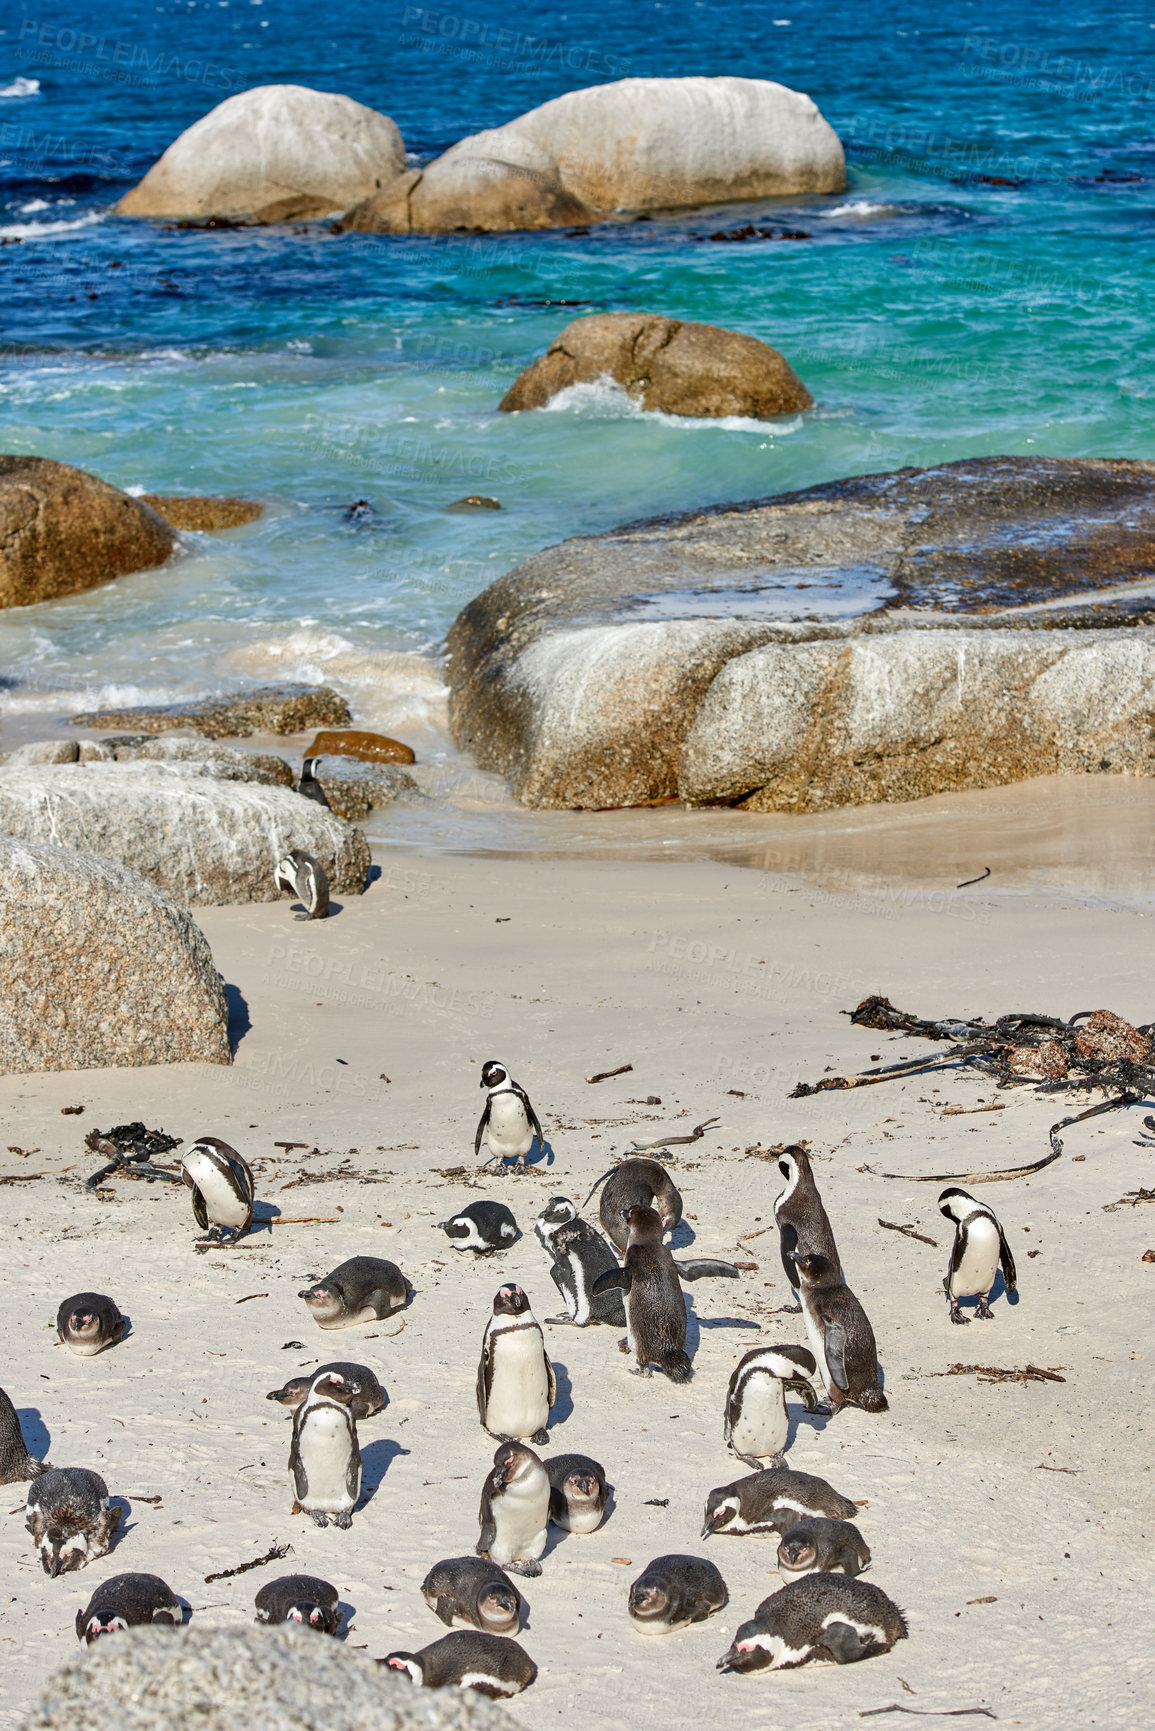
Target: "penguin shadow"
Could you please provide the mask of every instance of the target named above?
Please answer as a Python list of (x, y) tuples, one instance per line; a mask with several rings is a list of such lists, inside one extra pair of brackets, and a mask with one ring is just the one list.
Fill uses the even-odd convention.
[[(834, 1418), (834, 1413), (819, 1411), (809, 1412), (804, 1405), (792, 1400), (787, 1400), (786, 1405), (788, 1428), (788, 1434), (784, 1452), (792, 1449), (803, 1426), (816, 1435), (821, 1435)], [(816, 1394), (821, 1400), (825, 1391), (816, 1383)]]
[(362, 1490), (355, 1509), (363, 1509), (371, 1502), (393, 1462), (396, 1458), (409, 1455), (411, 1451), (403, 1447), (395, 1439), (381, 1438), (371, 1442), (361, 1450), (362, 1478)]
[(34, 1407), (22, 1407), (16, 1409), (17, 1417), (26, 1448), (31, 1455), (42, 1461), (48, 1461), (50, 1457), (51, 1435), (38, 1409)]
[(194, 1613), (191, 1603), (180, 1594), (175, 1594), (181, 1610), (181, 1626), (187, 1626), (191, 1620)]
[(667, 1242), (668, 1247), (672, 1253), (687, 1248), (696, 1241), (696, 1234), (687, 1221), (683, 1218), (669, 1235)]
[(555, 1163), (555, 1155), (551, 1144), (547, 1138), (544, 1143), (535, 1138), (533, 1146), (526, 1158), (526, 1168), (549, 1168)]
[(337, 1608), (340, 1619), (339, 1625), (334, 1638), (340, 1641), (345, 1641), (353, 1625), (356, 1613), (356, 1607), (348, 1601), (339, 1600)]
[(551, 1356), (551, 1361), (556, 1381), (556, 1397), (548, 1418), (548, 1426), (551, 1430), (555, 1426), (565, 1422), (573, 1415), (574, 1407), (572, 1395), (572, 1383), (567, 1366)]
[(686, 1352), (693, 1359), (701, 1345), (701, 1329), (733, 1328), (759, 1331), (759, 1325), (750, 1319), (725, 1317), (712, 1318), (700, 1317), (695, 1310), (693, 1298), (687, 1294), (683, 1294), (686, 1310)]
[(227, 1036), (231, 1053), (235, 1054), (243, 1038), (251, 1031), (252, 1023), (248, 1004), (239, 987), (226, 983), (225, 990), (227, 1013)]
[(278, 1205), (259, 1200), (254, 1200), (252, 1216), (248, 1234), (256, 1233), (260, 1228), (265, 1227), (272, 1233), (272, 1222), (280, 1216), (282, 1211)]
[(139, 1524), (132, 1517), (132, 1505), (126, 1497), (112, 1494), (108, 1499), (110, 1508), (120, 1509), (120, 1520), (110, 1545), (110, 1553), (116, 1551), (123, 1540)]
[[(302, 902), (297, 901), (289, 904), (289, 910), (293, 915), (295, 922), (309, 922), (312, 918)], [(344, 911), (344, 905), (331, 899), (328, 905), (328, 912), (326, 918), (332, 919)]]
[[(1000, 1299), (1005, 1299), (1010, 1306), (1017, 1306), (1021, 1297), (1017, 1290), (1012, 1293), (1007, 1290), (1001, 1268), (996, 1275), (995, 1281), (988, 1295), (988, 1303), (993, 1304)], [(979, 1301), (977, 1296), (969, 1296), (958, 1300), (960, 1310), (974, 1312)], [(973, 1314), (967, 1321), (974, 1320)]]

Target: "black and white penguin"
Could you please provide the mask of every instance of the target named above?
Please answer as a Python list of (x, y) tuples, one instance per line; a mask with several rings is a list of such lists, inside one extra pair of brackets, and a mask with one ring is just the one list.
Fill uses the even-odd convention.
[(483, 1200), (470, 1204), (445, 1222), (437, 1223), (437, 1229), (444, 1230), (456, 1250), (472, 1250), (479, 1255), (491, 1255), (512, 1245), (520, 1234), (513, 1213), (505, 1204), (489, 1200)]
[(297, 1293), (305, 1302), (313, 1319), (319, 1327), (329, 1330), (385, 1319), (407, 1303), (412, 1288), (401, 1271), (392, 1261), (366, 1256), (358, 1256), (346, 1260), (325, 1277)]
[(194, 1217), (207, 1236), (195, 1245), (202, 1250), (227, 1243), (235, 1243), (248, 1229), (251, 1223), (255, 1191), (253, 1173), (244, 1158), (226, 1142), (214, 1136), (202, 1136), (180, 1157), (184, 1182), (191, 1188)]
[(159, 1576), (145, 1573), (125, 1573), (111, 1578), (96, 1588), (87, 1606), (76, 1614), (77, 1637), (89, 1646), (98, 1638), (134, 1626), (156, 1624), (162, 1626), (180, 1626), (183, 1619), (182, 1605), (170, 1588)]
[(837, 1266), (824, 1256), (813, 1254), (795, 1257), (801, 1284), (800, 1290), (807, 1333), (827, 1394), (831, 1410), (836, 1413), (843, 1404), (856, 1403), (869, 1413), (888, 1411), (888, 1400), (878, 1384), (878, 1364), (875, 1337), (863, 1307), (842, 1278)]
[(550, 1518), (561, 1529), (577, 1534), (588, 1534), (597, 1530), (602, 1524), (611, 1489), (606, 1480), (604, 1469), (591, 1457), (573, 1453), (554, 1456), (544, 1461), (551, 1487)]
[(472, 1630), (452, 1632), (415, 1653), (396, 1651), (380, 1661), (392, 1670), (408, 1676), (415, 1685), (434, 1688), (450, 1686), (473, 1689), (494, 1699), (508, 1698), (527, 1688), (538, 1674), (534, 1662), (517, 1642), (502, 1636)]
[(836, 1492), (823, 1478), (785, 1468), (772, 1468), (754, 1473), (730, 1484), (710, 1491), (706, 1500), (702, 1536), (713, 1534), (741, 1535), (774, 1532), (781, 1536), (805, 1517), (822, 1516), (836, 1520), (850, 1520), (856, 1513), (855, 1503)]
[(295, 1512), (307, 1512), (317, 1526), (351, 1527), (353, 1509), (360, 1493), (361, 1459), (356, 1424), (350, 1407), (358, 1386), (331, 1372), (318, 1377), (294, 1417), (289, 1463), (296, 1496)]
[(517, 1631), (521, 1617), (522, 1599), (513, 1583), (500, 1566), (487, 1557), (469, 1556), (444, 1560), (434, 1565), (422, 1584), (421, 1590), (426, 1602), (445, 1625), (471, 1627), (491, 1634), (508, 1635)]
[(520, 1286), (506, 1283), (495, 1294), (492, 1314), (484, 1333), (476, 1387), (478, 1411), (483, 1429), (503, 1440), (529, 1439), (539, 1443), (548, 1442), (547, 1426), (549, 1413), (556, 1399), (556, 1378), (544, 1345), (544, 1334), (530, 1307), (528, 1297)]
[(546, 1548), (551, 1489), (549, 1478), (541, 1459), (524, 1443), (506, 1442), (495, 1451), (493, 1467), (483, 1486), (479, 1512), (480, 1531), (476, 1552), (519, 1576), (540, 1576), (540, 1558)]
[(1008, 1293), (1016, 1290), (1016, 1270), (1013, 1256), (1000, 1223), (993, 1210), (961, 1187), (951, 1186), (941, 1192), (938, 1201), (941, 1213), (955, 1224), (955, 1233), (950, 1263), (943, 1285), (949, 1304), (950, 1322), (963, 1325), (970, 1320), (962, 1315), (959, 1305), (960, 1298), (977, 1297), (975, 1315), (980, 1319), (994, 1319), (989, 1304), (989, 1295), (1000, 1267)]
[(788, 1344), (753, 1348), (742, 1356), (730, 1378), (725, 1405), (724, 1437), (727, 1444), (744, 1463), (758, 1470), (764, 1461), (775, 1467), (784, 1467), (789, 1425), (785, 1396), (789, 1392), (800, 1395), (808, 1411), (814, 1412), (818, 1404), (810, 1380), (817, 1373), (814, 1357), (807, 1349)]
[(475, 1133), (475, 1155), (479, 1153), (484, 1135), (491, 1158), (503, 1162), (515, 1160), (515, 1171), (524, 1172), (526, 1159), (536, 1137), (540, 1151), (545, 1149), (545, 1138), (536, 1113), (526, 1091), (513, 1081), (505, 1065), (495, 1060), (487, 1060), (482, 1067), (480, 1086), (487, 1090), (487, 1100)]
[(718, 1662), (718, 1669), (744, 1673), (780, 1670), (796, 1667), (814, 1660), (850, 1664), (885, 1652), (908, 1633), (904, 1614), (878, 1586), (840, 1574), (814, 1574), (790, 1583), (760, 1603), (752, 1619), (739, 1627), (729, 1650)]
[(25, 1444), (15, 1407), (6, 1392), (0, 1387), (0, 1485), (30, 1480), (50, 1470), (49, 1466), (30, 1454)]
[(121, 1520), (122, 1509), (111, 1506), (106, 1482), (97, 1472), (81, 1468), (48, 1469), (34, 1480), (26, 1498), (26, 1527), (39, 1551), (44, 1572), (53, 1577), (75, 1570), (108, 1553)]
[[(325, 919), (330, 912), (330, 887), (324, 868), (319, 860), (303, 850), (293, 849), (278, 862), (275, 873), (275, 882), (278, 892), (293, 895), (302, 905), (308, 919)], [(312, 774), (312, 760), (306, 760), (298, 791), (308, 797), (319, 798), (318, 802), (327, 806), (328, 802)]]
[(774, 1202), (774, 1216), (779, 1229), (781, 1261), (789, 1284), (797, 1293), (799, 1284), (794, 1255), (812, 1253), (824, 1255), (839, 1269), (840, 1261), (832, 1229), (815, 1181), (809, 1156), (799, 1145), (793, 1145), (783, 1150), (778, 1163), (786, 1185)]
[(388, 1396), (372, 1370), (364, 1365), (346, 1362), (334, 1362), (317, 1367), (314, 1371), (289, 1379), (281, 1389), (268, 1392), (266, 1399), (278, 1402), (293, 1412), (303, 1403), (316, 1378), (329, 1373), (336, 1373), (346, 1381), (357, 1385), (358, 1390), (350, 1403), (350, 1410), (356, 1422), (361, 1422), (382, 1410), (388, 1402)]
[(716, 1566), (708, 1560), (681, 1554), (670, 1554), (654, 1558), (629, 1588), (628, 1613), (636, 1631), (648, 1635), (663, 1635), (702, 1621), (725, 1605), (728, 1596), (725, 1581)]
[(621, 1252), (625, 1250), (628, 1238), (627, 1215), (634, 1206), (653, 1208), (660, 1217), (663, 1234), (673, 1230), (682, 1219), (682, 1199), (665, 1168), (657, 1161), (646, 1158), (627, 1158), (605, 1176), (599, 1203), (599, 1217), (603, 1229)]
[(303, 1574), (279, 1577), (262, 1585), (255, 1595), (256, 1621), (267, 1625), (296, 1624), (334, 1636), (338, 1633), (341, 1621), (338, 1590), (324, 1579)]
[(783, 1536), (778, 1547), (777, 1561), (779, 1572), (787, 1581), (814, 1573), (842, 1573), (856, 1577), (869, 1566), (871, 1554), (857, 1527), (848, 1521), (817, 1517), (807, 1517), (793, 1525)]
[(102, 1294), (83, 1292), (63, 1301), (58, 1308), (56, 1326), (59, 1340), (78, 1356), (94, 1356), (123, 1338), (129, 1326), (112, 1299)]
[(694, 1372), (686, 1350), (686, 1312), (680, 1282), (709, 1277), (739, 1278), (739, 1271), (731, 1264), (714, 1259), (675, 1260), (663, 1240), (662, 1218), (654, 1208), (633, 1205), (628, 1214), (629, 1235), (626, 1246), (624, 1268), (607, 1271), (594, 1282), (595, 1295), (619, 1287), (624, 1291), (628, 1333), (622, 1349), (635, 1353), (637, 1374), (649, 1376), (656, 1365), (674, 1382), (687, 1382)]
[(566, 1305), (566, 1315), (545, 1320), (558, 1323), (571, 1322), (580, 1328), (598, 1322), (624, 1328), (626, 1321), (623, 1299), (619, 1288), (594, 1298), (592, 1288), (599, 1275), (618, 1267), (617, 1259), (603, 1235), (581, 1218), (573, 1202), (564, 1197), (554, 1197), (537, 1220), (533, 1231), (549, 1262), (551, 1276)]

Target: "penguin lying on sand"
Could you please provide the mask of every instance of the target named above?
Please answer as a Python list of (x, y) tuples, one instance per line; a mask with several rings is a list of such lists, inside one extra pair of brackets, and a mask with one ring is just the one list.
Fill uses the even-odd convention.
[(551, 1486), (550, 1519), (562, 1529), (577, 1534), (588, 1534), (598, 1529), (602, 1523), (610, 1492), (603, 1468), (598, 1462), (585, 1455), (571, 1453), (554, 1456), (544, 1462)]
[(288, 1380), (281, 1389), (269, 1392), (265, 1399), (277, 1401), (294, 1413), (303, 1402), (317, 1378), (328, 1373), (337, 1373), (347, 1382), (356, 1384), (358, 1389), (350, 1404), (351, 1414), (358, 1423), (381, 1411), (388, 1402), (388, 1397), (373, 1371), (364, 1365), (348, 1362), (333, 1362), (318, 1367), (312, 1372), (299, 1375)]
[(470, 1688), (494, 1699), (511, 1697), (528, 1687), (538, 1674), (535, 1664), (517, 1642), (501, 1636), (475, 1631), (454, 1631), (415, 1653), (395, 1652), (380, 1661), (394, 1671), (407, 1675), (417, 1686)]
[(127, 1573), (112, 1577), (95, 1590), (87, 1606), (76, 1614), (77, 1637), (89, 1646), (98, 1638), (130, 1627), (150, 1624), (180, 1626), (183, 1619), (182, 1607), (175, 1594), (159, 1576), (143, 1573)]
[(822, 1516), (835, 1520), (851, 1520), (857, 1511), (855, 1504), (835, 1491), (826, 1481), (816, 1476), (782, 1468), (756, 1472), (729, 1485), (711, 1490), (706, 1500), (702, 1537), (712, 1534), (740, 1535), (770, 1532), (784, 1534), (796, 1525), (801, 1518)]
[(470, 1204), (446, 1221), (437, 1224), (437, 1228), (446, 1233), (455, 1249), (473, 1251), (479, 1256), (487, 1256), (507, 1248), (516, 1241), (519, 1231), (514, 1215), (506, 1205), (492, 1200), (482, 1200)]
[(842, 1279), (838, 1268), (824, 1256), (813, 1254), (794, 1257), (801, 1283), (801, 1295), (807, 1334), (826, 1388), (832, 1412), (851, 1401), (872, 1414), (888, 1410), (888, 1400), (878, 1384), (877, 1348), (872, 1327), (860, 1302)]
[(387, 1318), (407, 1303), (412, 1289), (401, 1270), (392, 1261), (374, 1257), (358, 1256), (346, 1260), (325, 1277), (299, 1292), (315, 1322), (323, 1329), (330, 1330)]
[(618, 1287), (624, 1291), (628, 1333), (622, 1349), (634, 1352), (637, 1360), (636, 1373), (648, 1377), (655, 1365), (675, 1382), (687, 1382), (693, 1374), (691, 1362), (685, 1350), (686, 1314), (680, 1281), (712, 1277), (739, 1278), (739, 1271), (731, 1264), (713, 1259), (675, 1260), (663, 1242), (661, 1217), (653, 1208), (633, 1206), (627, 1215), (629, 1231), (624, 1268), (607, 1271), (595, 1281), (593, 1290), (596, 1295)]
[(628, 1613), (636, 1631), (649, 1635), (667, 1634), (704, 1620), (724, 1606), (727, 1600), (727, 1588), (720, 1571), (708, 1560), (680, 1554), (670, 1554), (653, 1559), (629, 1589)]
[(341, 1621), (338, 1590), (322, 1578), (298, 1574), (279, 1577), (262, 1585), (255, 1595), (256, 1621), (268, 1625), (292, 1623), (334, 1636), (338, 1633)]
[(59, 1340), (78, 1356), (94, 1356), (123, 1338), (129, 1325), (111, 1298), (100, 1294), (85, 1292), (64, 1300), (58, 1308), (56, 1326)]
[(513, 1583), (499, 1565), (487, 1557), (469, 1556), (444, 1560), (433, 1566), (422, 1584), (421, 1590), (426, 1602), (445, 1625), (467, 1626), (492, 1634), (507, 1635), (516, 1632), (521, 1617), (522, 1599)]
[(752, 1619), (739, 1627), (729, 1650), (718, 1662), (717, 1669), (744, 1673), (791, 1669), (814, 1660), (848, 1664), (883, 1653), (908, 1634), (905, 1616), (878, 1586), (840, 1574), (813, 1574), (784, 1587), (760, 1603)]
[(34, 1480), (26, 1498), (26, 1527), (39, 1551), (44, 1572), (52, 1577), (81, 1568), (87, 1563), (108, 1553), (123, 1515), (120, 1507), (111, 1507), (106, 1483), (99, 1474), (84, 1468), (49, 1469)]
[(682, 1219), (682, 1199), (665, 1168), (655, 1159), (631, 1157), (624, 1160), (597, 1182), (603, 1186), (599, 1202), (599, 1218), (603, 1229), (619, 1250), (624, 1252), (628, 1239), (627, 1217), (630, 1208), (636, 1206), (653, 1208), (660, 1216), (663, 1234), (673, 1230)]
[(785, 1532), (778, 1546), (777, 1563), (780, 1574), (788, 1580), (814, 1573), (842, 1573), (856, 1577), (870, 1564), (871, 1554), (857, 1527), (848, 1521), (819, 1517), (805, 1517)]
[(530, 1308), (528, 1297), (520, 1286), (509, 1283), (500, 1288), (493, 1301), (493, 1313), (485, 1328), (476, 1384), (478, 1410), (481, 1424), (490, 1434), (503, 1440), (528, 1438), (541, 1444), (549, 1441), (546, 1425), (556, 1397), (556, 1376), (545, 1350), (542, 1330)]
[(487, 1090), (487, 1100), (475, 1133), (475, 1155), (479, 1154), (484, 1134), (490, 1153), (490, 1160), (515, 1161), (514, 1171), (524, 1172), (526, 1159), (536, 1138), (540, 1150), (545, 1150), (545, 1137), (536, 1113), (526, 1091), (514, 1082), (505, 1065), (495, 1060), (487, 1060), (482, 1067), (480, 1086)]
[(989, 1304), (989, 1295), (1000, 1267), (1008, 1294), (1016, 1291), (1016, 1270), (1014, 1260), (1001, 1225), (992, 1209), (961, 1187), (951, 1186), (942, 1191), (938, 1199), (940, 1210), (956, 1227), (949, 1268), (943, 1282), (950, 1309), (950, 1322), (964, 1325), (970, 1320), (962, 1315), (959, 1305), (960, 1298), (977, 1297), (975, 1316), (982, 1320), (994, 1319)]
[(226, 1142), (214, 1136), (202, 1136), (181, 1156), (182, 1178), (191, 1189), (194, 1218), (207, 1236), (194, 1245), (198, 1251), (236, 1243), (251, 1225), (255, 1190), (253, 1174), (245, 1159)]
[(765, 1462), (772, 1466), (784, 1467), (789, 1424), (785, 1398), (787, 1391), (800, 1395), (809, 1413), (815, 1411), (818, 1403), (810, 1381), (816, 1374), (815, 1357), (806, 1349), (789, 1344), (753, 1348), (742, 1356), (731, 1377), (726, 1397), (724, 1439), (740, 1460), (757, 1469)]
[[(274, 873), (277, 891), (295, 896), (305, 909), (305, 917), (309, 919), (325, 919), (330, 912), (330, 888), (326, 873), (320, 861), (303, 850), (294, 849), (280, 860)], [(299, 791), (310, 797), (320, 796), (320, 803), (328, 805), (319, 785), (312, 777), (312, 762), (307, 760)], [(307, 789), (305, 784), (312, 780), (312, 788)]]
[(536, 1220), (534, 1233), (550, 1264), (550, 1274), (565, 1303), (567, 1315), (545, 1319), (557, 1324), (572, 1323), (581, 1328), (599, 1322), (623, 1328), (626, 1322), (623, 1300), (619, 1289), (593, 1297), (593, 1284), (601, 1274), (618, 1267), (617, 1259), (604, 1237), (579, 1216), (575, 1204), (566, 1197), (554, 1197)]

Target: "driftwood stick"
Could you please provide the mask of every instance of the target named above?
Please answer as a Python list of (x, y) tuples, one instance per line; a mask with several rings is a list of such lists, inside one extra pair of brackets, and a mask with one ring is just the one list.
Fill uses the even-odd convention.
[(1038, 1161), (1021, 1167), (984, 1172), (919, 1175), (897, 1174), (878, 1171), (866, 1164), (860, 1170), (879, 1177), (909, 1182), (952, 1183), (973, 1184), (1016, 1179), (1042, 1170), (1060, 1157), (1064, 1147), (1058, 1135), (1058, 1131), (1090, 1118), (1118, 1108), (1135, 1104), (1142, 1096), (1128, 1091), (1117, 1097), (1100, 1103), (1059, 1121), (1050, 1127), (1049, 1136), (1052, 1152)]

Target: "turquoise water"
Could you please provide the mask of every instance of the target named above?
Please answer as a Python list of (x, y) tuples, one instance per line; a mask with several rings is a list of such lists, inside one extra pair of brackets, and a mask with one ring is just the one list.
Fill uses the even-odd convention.
[[(235, 492), (267, 503), (262, 521), (224, 537), (189, 536), (177, 561), (83, 596), (3, 615), (0, 652), (8, 677), (0, 739), (74, 706), (176, 697), (256, 676), (325, 677), (349, 693), (359, 720), (394, 727), (434, 753), (446, 749), (438, 648), (460, 605), (522, 557), (561, 538), (659, 512), (768, 494), (849, 474), (997, 452), (1155, 456), (1151, 238), (1155, 208), (1155, 33), (1149, 8), (1115, 8), (1109, 22), (1083, 4), (963, 6), (931, 25), (928, 9), (892, 0), (875, 5), (750, 6), (538, 7), (469, 2), (458, 12), (329, 5), (320, 32), (302, 0), (123, 7), (112, 24), (33, 0), (0, 36), (0, 224), (2, 304), (0, 449), (54, 456), (137, 491)], [(424, 237), (333, 236), (323, 224), (281, 231), (172, 231), (110, 217), (109, 207), (178, 132), (233, 89), (282, 80), (341, 90), (394, 116), (415, 159), (569, 89), (625, 73), (766, 75), (809, 92), (846, 142), (851, 184), (846, 195), (783, 200), (566, 235)], [(684, 421), (640, 413), (612, 390), (581, 389), (544, 412), (502, 417), (495, 408), (509, 383), (573, 316), (635, 307), (732, 326), (778, 346), (814, 393), (814, 410), (773, 423)], [(752, 220), (808, 239), (713, 241)], [(501, 512), (454, 514), (446, 505), (476, 491), (500, 498)], [(374, 508), (368, 521), (346, 522), (345, 507), (363, 498)]]

